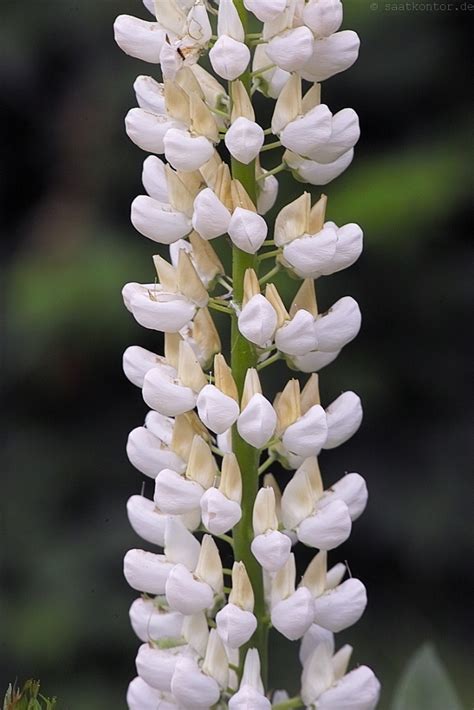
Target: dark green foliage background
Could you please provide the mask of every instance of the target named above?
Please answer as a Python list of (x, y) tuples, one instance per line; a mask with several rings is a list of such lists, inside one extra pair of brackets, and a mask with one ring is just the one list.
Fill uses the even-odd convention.
[[(138, 327), (122, 306), (119, 287), (128, 280), (150, 280), (152, 243), (136, 234), (128, 222), (129, 202), (140, 190), (141, 152), (125, 138), (122, 117), (134, 103), (131, 85), (137, 74), (150, 72), (149, 67), (120, 53), (112, 39), (112, 21), (122, 11), (147, 17), (138, 0), (2, 0), (0, 40), (4, 221), (2, 280), (5, 295), (3, 393), (6, 438), (2, 468), (1, 523), (4, 543), (0, 689), (16, 678), (40, 677), (45, 694), (58, 696), (60, 710), (106, 710), (124, 707), (124, 691), (131, 676), (137, 643), (127, 624), (128, 605), (134, 596), (121, 577), (123, 551), (138, 543), (125, 518), (125, 500), (141, 488), (141, 477), (130, 466), (123, 451), (127, 432), (143, 420), (145, 409), (139, 394), (121, 375), (121, 352), (130, 343), (159, 348), (159, 337)], [(362, 333), (322, 375), (322, 396), (327, 404), (344, 389), (354, 389), (363, 397), (366, 415), (360, 434), (346, 446), (322, 456), (323, 475), (330, 483), (347, 470), (359, 470), (368, 480), (372, 502), (348, 543), (331, 558), (348, 560), (353, 574), (366, 581), (371, 602), (363, 621), (340, 636), (355, 645), (355, 661), (371, 664), (384, 682), (383, 710), (406, 659), (426, 638), (435, 641), (466, 706), (474, 700), (469, 684), (468, 635), (465, 619), (473, 573), (469, 555), (469, 434), (473, 410), (468, 394), (468, 306), (470, 293), (467, 213), (472, 169), (469, 160), (468, 35), (473, 15), (456, 1), (450, 11), (387, 10), (384, 2), (374, 11), (366, 0), (346, 0), (346, 26), (358, 30), (363, 42), (358, 65), (324, 85), (323, 96), (333, 110), (352, 105), (360, 114), (363, 133), (352, 168), (328, 187), (330, 220), (359, 222), (366, 231), (366, 251), (356, 267), (318, 283), (320, 306), (325, 308), (342, 295), (351, 294), (359, 301), (365, 318)], [(296, 648), (276, 637), (272, 641), (272, 684), (297, 690)], [(287, 202), (301, 190), (287, 178), (281, 184), (281, 197)], [(275, 391), (285, 373), (283, 368), (267, 375), (267, 385)]]

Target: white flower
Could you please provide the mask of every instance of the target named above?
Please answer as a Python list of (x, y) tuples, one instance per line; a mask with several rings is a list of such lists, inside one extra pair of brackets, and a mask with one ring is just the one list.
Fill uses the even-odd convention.
[(151, 647), (147, 642), (140, 646), (136, 659), (136, 664), (138, 675), (149, 685), (157, 690), (164, 692), (171, 692), (171, 682), (178, 658), (184, 653), (183, 648), (163, 650)]
[(330, 308), (328, 312), (319, 316), (316, 320), (315, 327), (316, 335), (318, 342), (318, 349), (327, 352), (333, 352), (339, 350), (353, 340), (357, 335), (361, 326), (361, 315), (359, 307), (357, 303), (352, 297), (347, 296), (340, 299)]
[(264, 218), (255, 212), (238, 206), (233, 213), (228, 228), (228, 233), (233, 243), (239, 248), (247, 253), (254, 254), (259, 250), (266, 238), (268, 232), (268, 228)]
[(232, 696), (229, 700), (228, 706), (229, 710), (267, 710), (271, 710), (271, 704), (264, 694), (264, 690), (261, 678), (260, 661), (259, 655), (257, 649), (248, 649), (246, 656), (239, 691)]
[(317, 347), (317, 341), (314, 326), (314, 318), (312, 314), (304, 309), (299, 309), (292, 319), (288, 321), (275, 332), (275, 344), (278, 350), (290, 356), (304, 355), (316, 349)]
[(130, 682), (127, 691), (127, 705), (130, 710), (174, 710), (175, 706), (174, 703), (170, 702), (163, 698), (162, 692), (152, 687), (138, 676)]
[(319, 405), (314, 405), (302, 416), (293, 424), (290, 425), (285, 431), (282, 438), (282, 443), (287, 451), (296, 455), (306, 457), (314, 456), (318, 455), (327, 438), (327, 419), (323, 408)]
[(166, 105), (164, 93), (164, 85), (158, 82), (149, 76), (141, 75), (136, 78), (133, 86), (139, 107), (145, 110), (158, 114), (166, 114)]
[(166, 596), (170, 607), (186, 615), (194, 614), (211, 606), (214, 598), (214, 593), (211, 587), (206, 583), (196, 579), (194, 575), (182, 565), (179, 564), (174, 566), (168, 578), (166, 585)]
[(237, 501), (230, 500), (216, 488), (210, 488), (201, 496), (200, 503), (203, 523), (209, 532), (217, 535), (225, 533), (232, 529), (238, 523), (242, 515), (241, 505)]
[(234, 424), (239, 415), (239, 406), (233, 398), (225, 394), (214, 385), (210, 384), (204, 387), (200, 392), (196, 401), (199, 416), (202, 422), (212, 431), (217, 434), (221, 434)]
[(255, 294), (246, 304), (243, 308), (238, 318), (238, 326), (241, 333), (247, 340), (261, 347), (265, 347), (272, 341), (277, 325), (277, 315), (274, 308), (262, 294)]
[(166, 40), (166, 33), (159, 23), (153, 22), (148, 22), (132, 16), (126, 15), (119, 15), (114, 22), (114, 37), (117, 44), (126, 54), (150, 63), (159, 63), (161, 49)]
[(155, 479), (159, 472), (165, 468), (170, 468), (180, 473), (184, 472), (185, 468), (185, 462), (146, 427), (139, 427), (130, 432), (127, 442), (127, 455), (133, 466), (146, 475)]
[(331, 487), (327, 492), (325, 492), (323, 497), (331, 500), (336, 499), (340, 499), (347, 505), (352, 521), (355, 521), (362, 514), (366, 507), (368, 498), (367, 486), (364, 478), (357, 473), (348, 473), (335, 483)]
[(358, 58), (360, 43), (357, 33), (351, 30), (345, 30), (340, 32), (335, 33), (328, 37), (317, 39), (314, 42), (312, 53), (300, 71), (302, 78), (311, 82), (321, 82), (340, 72), (344, 71), (353, 65)]
[(328, 431), (327, 439), (324, 445), (324, 449), (331, 449), (340, 445), (353, 436), (360, 426), (363, 417), (363, 413), (360, 398), (353, 392), (348, 391), (343, 393), (326, 408)]
[(228, 130), (225, 137), (225, 144), (231, 154), (235, 159), (244, 164), (248, 164), (257, 157), (264, 143), (265, 137), (263, 129), (254, 121), (252, 121), (245, 117), (239, 116), (232, 124)]
[(361, 617), (367, 605), (367, 595), (365, 587), (361, 581), (352, 577), (333, 589), (329, 589), (319, 596), (315, 598), (315, 607), (314, 622), (319, 625), (335, 633), (339, 632), (355, 624)]
[(327, 504), (321, 504), (317, 506), (314, 514), (307, 517), (299, 523), (297, 534), (300, 541), (309, 546), (323, 550), (330, 550), (335, 548), (342, 544), (350, 535), (352, 523), (348, 507), (342, 500), (337, 499), (329, 501)]
[(132, 604), (129, 611), (130, 620), (133, 630), (142, 642), (147, 642), (151, 640), (158, 640), (162, 638), (180, 638), (183, 624), (183, 616), (177, 612), (165, 611), (156, 606), (153, 600), (139, 597)]
[(125, 304), (140, 325), (146, 328), (163, 332), (177, 333), (193, 318), (196, 311), (196, 306), (182, 294), (165, 292), (158, 284), (143, 285), (136, 283), (130, 283), (125, 285), (122, 292)]
[[(278, 196), (279, 186), (278, 180), (275, 176), (271, 175), (259, 181), (258, 187), (257, 206), (258, 213), (262, 215), (266, 214), (274, 206)], [(267, 173), (263, 170), (263, 174)]]
[(165, 156), (171, 165), (177, 170), (187, 172), (197, 170), (212, 158), (214, 151), (213, 143), (209, 139), (202, 135), (194, 135), (189, 131), (184, 129), (171, 127), (167, 131), (163, 138), (163, 144)]
[(127, 503), (127, 512), (129, 521), (134, 531), (143, 539), (147, 541), (160, 546), (164, 546), (164, 540), (166, 517), (159, 512), (156, 508), (154, 502), (140, 495), (135, 495), (130, 497)]
[(124, 351), (123, 358), (123, 370), (128, 380), (138, 387), (142, 388), (144, 376), (151, 368), (157, 366), (169, 367), (166, 363), (166, 359), (154, 353), (139, 346), (130, 346)]
[(158, 474), (156, 478), (154, 499), (157, 506), (165, 513), (172, 515), (183, 514), (199, 508), (201, 498), (204, 492), (203, 487), (195, 481), (186, 478), (174, 471), (169, 469), (163, 469)]
[(168, 576), (173, 568), (173, 564), (167, 561), (165, 555), (151, 553), (138, 549), (134, 549), (127, 552), (124, 559), (124, 575), (129, 585), (134, 589), (138, 591), (154, 594), (164, 594), (166, 582)]
[(253, 613), (242, 609), (235, 604), (229, 603), (222, 608), (216, 615), (217, 630), (224, 643), (231, 648), (239, 648), (249, 641), (257, 627), (257, 620)]
[(339, 351), (333, 352), (332, 353), (328, 352), (313, 351), (303, 356), (294, 356), (292, 359), (294, 366), (299, 370), (305, 373), (317, 372), (333, 362), (339, 354)]
[(156, 114), (150, 111), (139, 108), (131, 108), (125, 118), (125, 127), (128, 136), (138, 147), (147, 152), (160, 154), (164, 153), (165, 149), (164, 139), (170, 129), (180, 129), (183, 125), (179, 122), (163, 114)]
[(321, 644), (325, 644), (328, 648), (331, 654), (333, 654), (335, 649), (335, 643), (334, 634), (328, 630), (321, 627), (313, 623), (305, 634), (301, 641), (299, 655), (300, 662), (304, 666), (315, 649)]
[(310, 0), (305, 6), (303, 12), (303, 18), (305, 25), (311, 29), (315, 37), (328, 37), (338, 31), (342, 23), (343, 15), (343, 9), (341, 0)]
[(175, 210), (168, 204), (161, 203), (154, 199), (148, 196), (140, 195), (133, 200), (131, 207), (131, 220), (134, 227), (143, 235), (156, 242), (168, 245), (187, 235), (191, 231), (192, 225), (191, 220), (185, 213)]
[(318, 700), (318, 710), (372, 710), (377, 706), (380, 694), (380, 683), (370, 668), (366, 666), (361, 666), (346, 675), (338, 681), (330, 688), (321, 695)]
[(168, 375), (160, 372), (157, 367), (147, 373), (144, 379), (143, 394), (144, 401), (152, 408), (166, 416), (175, 416), (190, 411), (195, 407), (197, 395), (190, 387), (182, 386), (175, 380)]
[(237, 79), (246, 69), (249, 63), (251, 56), (249, 48), (244, 43), (237, 41), (231, 37), (223, 34), (216, 42), (209, 52), (209, 59), (213, 69), (218, 76), (229, 81)]
[(345, 108), (332, 116), (331, 127), (331, 134), (328, 140), (316, 146), (311, 150), (306, 150), (303, 154), (310, 159), (322, 164), (332, 164), (339, 159), (355, 146), (359, 139), (360, 133), (359, 119), (357, 114), (352, 108)]
[(280, 13), (282, 13), (285, 9), (287, 4), (287, 0), (244, 0), (244, 6), (249, 10), (262, 22), (267, 22), (276, 19)]
[(325, 164), (319, 163), (313, 160), (307, 160), (296, 154), (286, 150), (284, 157), (284, 161), (292, 171), (297, 180), (315, 185), (322, 186), (327, 184), (339, 176), (348, 168), (352, 161), (354, 156), (354, 149), (351, 149), (331, 163)]
[(289, 72), (300, 71), (305, 67), (312, 57), (314, 40), (312, 32), (307, 27), (303, 26), (292, 29), (289, 29), (284, 32), (273, 37), (266, 47), (266, 53), (270, 60), (282, 69)]
[[(275, 99), (277, 98), (286, 84), (290, 76), (288, 72), (273, 65), (266, 52), (266, 44), (261, 44), (256, 46), (253, 61), (253, 71), (258, 73), (253, 80), (253, 86), (265, 95)], [(267, 67), (271, 67), (263, 71)]]
[(194, 228), (200, 235), (204, 239), (213, 239), (227, 232), (231, 218), (231, 213), (222, 203), (212, 189), (206, 188), (196, 196), (194, 203), (194, 209), (192, 223)]
[(314, 617), (314, 601), (310, 591), (306, 588), (300, 587), (288, 597), (280, 601), (272, 607), (271, 618), (273, 626), (283, 635), (290, 640), (296, 640), (301, 638), (311, 625)]
[(194, 708), (207, 710), (218, 702), (220, 695), (220, 691), (218, 683), (212, 678), (204, 674), (199, 668), (195, 660), (187, 657), (182, 657), (177, 660), (171, 683), (171, 689), (172, 693), (182, 708), (191, 710)]
[(284, 246), (283, 251), (283, 259), (289, 264), (296, 274), (302, 278), (314, 278), (321, 273), (321, 269), (331, 262), (336, 252), (337, 244), (337, 232), (332, 226), (326, 226), (314, 235), (305, 235), (292, 241)]
[(252, 397), (241, 413), (237, 421), (237, 428), (240, 435), (246, 442), (259, 449), (264, 447), (272, 437), (275, 431), (277, 422), (277, 416), (272, 405), (262, 394), (257, 392)]
[(328, 107), (324, 104), (319, 104), (303, 115), (288, 123), (281, 132), (280, 137), (283, 146), (296, 153), (308, 157), (322, 145), (324, 146), (330, 140), (332, 131), (332, 115)]
[(253, 512), (253, 528), (255, 536), (251, 544), (252, 553), (263, 568), (269, 572), (274, 572), (284, 566), (288, 560), (291, 552), (291, 541), (289, 537), (278, 531), (278, 520), (276, 514), (276, 503), (274, 490), (270, 486), (259, 489), (255, 500)]

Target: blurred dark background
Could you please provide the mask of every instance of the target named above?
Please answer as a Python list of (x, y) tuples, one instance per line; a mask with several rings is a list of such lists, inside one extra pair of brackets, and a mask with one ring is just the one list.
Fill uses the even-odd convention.
[[(58, 695), (61, 710), (102, 710), (122, 707), (138, 643), (128, 626), (128, 605), (135, 596), (121, 577), (123, 552), (138, 543), (125, 518), (126, 497), (140, 490), (142, 477), (127, 462), (124, 448), (127, 432), (142, 422), (146, 411), (138, 391), (123, 379), (120, 354), (130, 343), (158, 349), (159, 337), (138, 327), (122, 306), (120, 288), (127, 281), (150, 281), (154, 246), (129, 225), (129, 202), (140, 192), (141, 152), (124, 136), (123, 115), (135, 104), (131, 86), (136, 75), (157, 70), (125, 55), (113, 44), (112, 23), (118, 13), (148, 15), (138, 0), (2, 0), (0, 34), (2, 185), (4, 227), (2, 277), (4, 294), (3, 381), (6, 441), (3, 460), (1, 506), (3, 564), (0, 690), (16, 678), (40, 677), (45, 693)], [(474, 13), (455, 1), (450, 11), (387, 10), (385, 3), (345, 0), (345, 27), (357, 30), (363, 40), (360, 61), (350, 70), (325, 83), (323, 97), (334, 111), (349, 105), (359, 111), (363, 132), (352, 168), (327, 187), (330, 220), (360, 222), (366, 233), (366, 252), (354, 268), (317, 284), (322, 308), (348, 293), (359, 301), (365, 318), (362, 333), (320, 377), (325, 404), (345, 389), (355, 389), (364, 400), (365, 421), (357, 438), (322, 458), (322, 472), (330, 483), (347, 470), (357, 470), (367, 478), (372, 501), (347, 544), (330, 560), (347, 559), (353, 573), (367, 584), (371, 601), (363, 620), (339, 637), (355, 645), (355, 661), (371, 664), (383, 682), (382, 710), (388, 708), (394, 684), (410, 654), (426, 639), (434, 641), (466, 706), (472, 705), (467, 614), (474, 572), (469, 547), (469, 432), (473, 417), (469, 394), (468, 309), (470, 302), (468, 211), (472, 169), (469, 159), (469, 38)], [(280, 640), (272, 645), (273, 685), (297, 689), (297, 648)], [(281, 197), (288, 201), (302, 190), (288, 179), (282, 181)], [(266, 382), (275, 390), (285, 369)]]

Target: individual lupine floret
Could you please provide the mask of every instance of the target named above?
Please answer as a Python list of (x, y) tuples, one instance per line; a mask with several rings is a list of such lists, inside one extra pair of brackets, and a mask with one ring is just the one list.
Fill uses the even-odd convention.
[(320, 403), (316, 376), (313, 376), (308, 382), (301, 393), (298, 380), (293, 379), (289, 381), (282, 392), (277, 395), (274, 405), (278, 418), (277, 434), (281, 437), (281, 445), (277, 448), (291, 464), (300, 465), (301, 461), (300, 457), (304, 458), (317, 455), (327, 439), (328, 428), (326, 414)]
[(205, 535), (202, 540), (199, 560), (194, 572), (190, 572), (183, 564), (174, 565), (167, 578), (165, 588), (166, 597), (170, 608), (186, 615), (195, 614), (200, 611), (210, 608), (213, 604), (215, 597), (221, 595), (223, 591), (223, 571), (219, 552), (211, 535)]
[(277, 99), (290, 77), (290, 73), (274, 65), (269, 58), (266, 52), (266, 45), (260, 44), (255, 49), (252, 66), (253, 72), (253, 88), (266, 96)]
[(217, 354), (214, 359), (214, 384), (207, 384), (199, 393), (196, 403), (199, 416), (207, 428), (217, 434), (221, 434), (228, 430), (238, 419), (240, 411), (237, 388), (230, 369), (222, 354)]
[(313, 51), (314, 39), (311, 30), (302, 24), (296, 27), (297, 0), (291, 0), (287, 5), (285, 10), (272, 20), (265, 22), (263, 29), (263, 39), (269, 43), (265, 45), (266, 53), (270, 60), (280, 68), (288, 72), (301, 71), (311, 57)]
[(283, 251), (280, 259), (283, 265), (290, 268), (301, 278), (315, 279), (323, 275), (328, 275), (349, 267), (358, 259), (362, 251), (363, 241), (363, 232), (357, 224), (348, 224), (339, 228), (332, 222), (325, 222), (327, 199), (324, 195), (311, 209), (311, 199), (308, 192), (303, 195), (284, 207), (279, 213), (275, 222), (274, 235), (275, 242)]
[(321, 82), (339, 73), (345, 71), (353, 65), (358, 58), (360, 45), (360, 40), (356, 32), (349, 29), (334, 33), (327, 37), (316, 37), (314, 40), (312, 53), (304, 66), (300, 71), (301, 77), (305, 80), (312, 82)]
[(291, 356), (303, 355), (317, 349), (317, 341), (315, 329), (315, 318), (314, 311), (304, 309), (306, 308), (295, 309), (293, 314), (289, 314), (276, 288), (273, 284), (268, 284), (266, 288), (265, 297), (271, 303), (275, 310), (278, 318), (276, 331), (274, 337), (275, 345), (278, 350), (286, 355)]
[(218, 76), (229, 81), (233, 81), (243, 74), (250, 61), (251, 56), (249, 48), (245, 43), (245, 31), (233, 0), (221, 0), (219, 6), (217, 30), (218, 38), (208, 55), (213, 69)]
[(373, 710), (377, 705), (380, 693), (380, 684), (371, 669), (366, 666), (361, 666), (347, 674), (347, 669), (353, 648), (347, 645), (343, 647), (333, 656), (331, 650), (324, 644), (320, 644), (314, 651), (303, 667), (301, 697), (306, 707), (321, 710)]
[(257, 620), (254, 614), (254, 594), (245, 566), (242, 562), (234, 562), (232, 570), (232, 590), (228, 598), (228, 602), (216, 615), (217, 632), (226, 646), (234, 649), (238, 649), (250, 640), (257, 627)]
[(157, 506), (162, 512), (172, 515), (179, 515), (192, 512), (199, 509), (201, 499), (205, 491), (212, 486), (218, 472), (216, 462), (208, 445), (202, 437), (195, 435), (187, 466), (184, 476), (170, 469), (164, 469), (158, 473), (156, 478), (154, 499)]
[(237, 81), (232, 83), (232, 103), (231, 124), (225, 136), (225, 143), (230, 153), (235, 159), (244, 164), (248, 164), (254, 160), (259, 154), (264, 143), (265, 137), (264, 131), (259, 124), (255, 122), (255, 113), (250, 98), (241, 81)]
[(256, 497), (253, 510), (253, 524), (254, 538), (251, 544), (251, 551), (264, 570), (268, 572), (277, 572), (287, 561), (291, 552), (291, 542), (290, 538), (278, 530), (279, 523), (276, 513), (275, 493), (273, 488), (265, 487), (260, 489)]
[(303, 21), (312, 31), (315, 37), (328, 37), (339, 30), (343, 19), (343, 8), (341, 0), (309, 0), (305, 5), (303, 11)]
[(257, 275), (253, 269), (247, 269), (244, 278), (244, 296), (242, 304), (242, 309), (238, 316), (238, 326), (240, 331), (245, 338), (254, 344), (262, 348), (268, 347), (272, 342), (274, 334), (278, 324), (278, 319), (277, 314), (271, 303), (261, 293)]
[(229, 671), (227, 657), (224, 646), (214, 628), (210, 633), (205, 656), (201, 668), (195, 659), (183, 656), (177, 661), (171, 682), (171, 689), (173, 696), (183, 710), (206, 709), (214, 705), (218, 702), (221, 692), (227, 688)]
[(207, 372), (212, 365), (214, 356), (221, 351), (222, 347), (220, 338), (214, 322), (207, 308), (200, 308), (193, 319), (180, 331), (179, 335), (192, 349), (200, 366)]
[(263, 684), (261, 678), (260, 659), (259, 654), (257, 649), (248, 649), (245, 659), (244, 667), (239, 689), (229, 700), (228, 706), (229, 710), (247, 710), (250, 708), (253, 710), (271, 710), (271, 702), (265, 697)]
[(314, 598), (314, 623), (334, 633), (340, 632), (356, 623), (361, 617), (367, 605), (367, 590), (361, 581), (352, 577), (342, 582), (346, 569), (345, 565), (340, 563), (327, 573), (327, 552), (321, 550), (312, 560), (303, 577), (301, 585), (309, 589)]
[[(160, 511), (152, 500), (140, 495), (130, 496), (127, 502), (127, 515), (132, 528), (142, 539), (155, 545), (164, 546), (167, 516)], [(196, 509), (180, 516), (176, 516), (188, 529), (194, 531), (200, 526), (200, 511)]]
[(204, 526), (213, 534), (219, 535), (227, 532), (231, 529), (240, 521), (242, 514), (241, 506), (242, 492), (242, 478), (237, 459), (233, 453), (226, 453), (223, 458), (219, 487), (210, 487), (205, 491), (200, 500), (201, 513)]
[(164, 468), (171, 468), (181, 473), (186, 469), (186, 462), (172, 450), (172, 445), (174, 422), (171, 418), (164, 416), (152, 411), (147, 414), (144, 426), (135, 428), (129, 435), (126, 448), (128, 457), (133, 466), (146, 475), (153, 478)]
[(241, 402), (241, 412), (237, 421), (237, 429), (241, 437), (252, 446), (259, 449), (263, 448), (269, 441), (272, 437), (275, 431), (277, 423), (277, 416), (275, 411), (269, 400), (264, 397), (261, 386), (257, 370), (254, 368), (249, 368), (246, 374)]
[(271, 583), (271, 618), (273, 626), (283, 635), (290, 640), (301, 639), (311, 626), (314, 619), (314, 600), (311, 591), (304, 585), (295, 590), (296, 572), (295, 559), (292, 553), (286, 563), (277, 573)]
[(283, 156), (283, 162), (292, 172), (294, 178), (300, 182), (307, 183), (317, 186), (324, 186), (341, 175), (350, 165), (354, 156), (354, 149), (351, 149), (333, 162), (325, 164), (311, 160), (305, 159), (298, 155), (287, 150)]
[(180, 251), (183, 250), (187, 252), (196, 271), (204, 286), (208, 289), (212, 288), (215, 284), (217, 278), (224, 275), (225, 271), (221, 261), (210, 243), (193, 230), (189, 235), (189, 242), (181, 239), (170, 245), (170, 256), (171, 262), (175, 268), (178, 268)]
[(167, 361), (165, 357), (159, 355), (139, 346), (130, 346), (124, 351), (122, 363), (124, 373), (129, 381), (136, 386), (142, 388), (144, 377), (149, 370), (156, 366), (160, 366), (168, 369), (171, 375), (174, 369)]
[(262, 22), (267, 22), (276, 19), (281, 13), (285, 11), (287, 4), (287, 0), (244, 0), (244, 6), (250, 11)]
[(177, 639), (181, 637), (184, 617), (178, 612), (167, 610), (159, 601), (143, 597), (139, 597), (132, 604), (129, 611), (129, 615), (132, 628), (137, 636), (142, 642), (157, 641), (163, 639)]
[(139, 677), (154, 689), (163, 693), (171, 693), (171, 683), (178, 659), (182, 657), (194, 657), (195, 655), (190, 648), (185, 645), (180, 645), (167, 649), (161, 649), (149, 643), (144, 643), (139, 648), (136, 659), (136, 666)]
[(206, 378), (190, 344), (182, 340), (179, 344), (179, 359), (175, 377), (172, 373), (165, 372), (160, 368), (156, 367), (149, 370), (144, 378), (144, 383), (142, 392), (144, 400), (151, 408), (166, 416), (176, 416), (192, 410), (196, 405), (198, 394), (206, 384)]
[(119, 47), (128, 55), (150, 63), (158, 64), (160, 60), (161, 49), (166, 41), (166, 32), (159, 22), (149, 22), (133, 16), (125, 15), (119, 15), (114, 22), (114, 34), (115, 40)]
[(129, 710), (175, 710), (176, 706), (171, 696), (155, 689), (146, 683), (141, 677), (137, 676), (130, 683), (128, 687), (126, 700)]

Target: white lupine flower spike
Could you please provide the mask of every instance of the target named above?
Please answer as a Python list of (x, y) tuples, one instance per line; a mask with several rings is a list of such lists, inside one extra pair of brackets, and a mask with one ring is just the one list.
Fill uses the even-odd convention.
[[(128, 613), (137, 640), (136, 676), (128, 686), (126, 700), (129, 710), (212, 710), (269, 710), (273, 707), (303, 707), (314, 710), (372, 710), (377, 704), (381, 685), (367, 665), (350, 670), (351, 645), (337, 649), (335, 635), (359, 621), (365, 611), (368, 596), (363, 581), (348, 575), (348, 565), (336, 561), (328, 570), (327, 560), (348, 537), (368, 502), (368, 487), (362, 475), (351, 470), (328, 481), (319, 468), (333, 449), (348, 442), (362, 424), (363, 406), (356, 392), (338, 389), (321, 402), (318, 372), (332, 363), (358, 334), (362, 319), (357, 301), (342, 290), (327, 304), (317, 290), (317, 280), (351, 267), (363, 252), (363, 233), (359, 224), (334, 222), (332, 202), (322, 193), (313, 201), (308, 187), (279, 203), (279, 172), (286, 171), (298, 182), (322, 187), (349, 168), (360, 134), (358, 114), (349, 106), (338, 110), (328, 103), (325, 81), (353, 65), (360, 51), (358, 34), (343, 27), (343, 0), (142, 0), (148, 19), (119, 15), (114, 24), (114, 38), (125, 54), (147, 63), (132, 84), (136, 101), (125, 116), (125, 132), (143, 155), (142, 192), (131, 201), (130, 218), (134, 229), (149, 240), (154, 269), (145, 283), (128, 282), (122, 289), (124, 304), (138, 325), (148, 330), (148, 350), (137, 341), (122, 354), (125, 377), (140, 390), (147, 409), (128, 436), (126, 450), (131, 465), (148, 481), (146, 488), (131, 491), (126, 506), (132, 533), (142, 540), (125, 554), (123, 566), (126, 581), (137, 593)], [(297, 697), (267, 688), (268, 628), (292, 641), (300, 641), (301, 687)], [(302, 578), (298, 575), (296, 560), (301, 544), (315, 552)], [(263, 97), (273, 99), (270, 126), (258, 115)], [(277, 367), (291, 369), (278, 387)], [(267, 151), (280, 155), (280, 163), (266, 161)], [(309, 373), (303, 383), (297, 373)]]

